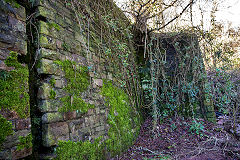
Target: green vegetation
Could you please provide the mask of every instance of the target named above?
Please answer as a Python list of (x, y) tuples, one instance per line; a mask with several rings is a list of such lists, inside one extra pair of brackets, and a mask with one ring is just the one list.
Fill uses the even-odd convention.
[(17, 0), (4, 0), (5, 2), (10, 4), (14, 7), (16, 8), (20, 8), (20, 5), (15, 1)]
[(32, 146), (32, 136), (33, 135), (29, 134), (28, 135), (24, 137), (25, 136), (19, 136), (19, 140), (20, 142), (17, 146), (17, 150), (22, 150), (26, 148), (27, 149), (31, 148)]
[(15, 52), (11, 52), (9, 57), (5, 60), (5, 64), (9, 67), (14, 67), (14, 69), (8, 72), (4, 71), (0, 71), (1, 74), (2, 72), (2, 76), (0, 78), (0, 109), (7, 109), (11, 110), (16, 111), (18, 115), (20, 118), (24, 118), (29, 117), (29, 105), (28, 84), (28, 75), (29, 77), (28, 67), (23, 65), (17, 61), (17, 53)]
[(63, 105), (64, 106), (60, 107), (58, 111), (61, 112), (77, 111), (81, 113), (84, 113), (88, 111), (88, 109), (96, 107), (94, 105), (88, 104), (82, 99), (80, 93), (85, 91), (89, 85), (89, 77), (87, 67), (84, 67), (77, 64), (76, 63), (69, 60), (64, 60), (66, 61), (55, 61), (55, 63), (59, 65), (62, 69), (64, 71), (66, 80), (67, 80), (67, 84), (64, 89), (67, 94), (67, 95), (61, 98), (60, 99)]
[(108, 139), (101, 142), (101, 137), (95, 139), (93, 143), (86, 141), (84, 142), (60, 141), (56, 150), (57, 155), (57, 159), (92, 159), (90, 160), (100, 159), (104, 158), (104, 153), (109, 153), (114, 156), (127, 149), (127, 147), (131, 145), (136, 137), (138, 131), (139, 131), (140, 127), (138, 115), (134, 115), (131, 107), (129, 104), (129, 98), (126, 93), (122, 90), (118, 88), (113, 86), (113, 84), (109, 81), (104, 81), (104, 84), (101, 90), (101, 94), (106, 98), (106, 101), (109, 107), (108, 122), (110, 126), (108, 133)]
[(52, 88), (50, 91), (50, 97), (48, 98), (52, 99), (55, 99), (56, 95), (56, 93)]
[(58, 142), (58, 146), (56, 150), (57, 156), (56, 160), (67, 160), (71, 159), (76, 160), (84, 160), (82, 159), (95, 160), (101, 159), (103, 158), (102, 156), (103, 144), (101, 144), (101, 141), (102, 137), (98, 137), (100, 138), (95, 139), (93, 143), (92, 143), (89, 141), (82, 142), (82, 141), (77, 142), (69, 141), (60, 141)]
[(133, 122), (134, 120), (138, 130), (139, 123), (137, 118), (135, 119), (131, 118), (137, 116), (137, 115), (133, 116), (134, 114), (132, 110), (132, 108), (129, 103), (129, 98), (127, 94), (122, 90), (118, 88), (113, 86), (113, 84), (109, 81), (105, 81), (101, 91), (101, 93), (106, 99), (108, 105), (110, 106), (109, 111), (108, 118), (108, 122), (110, 126), (110, 128), (108, 132), (109, 139), (106, 140), (107, 147), (108, 153), (109, 151), (112, 155), (116, 155), (124, 150), (133, 143), (135, 136), (134, 132), (132, 129), (136, 126), (133, 126)]
[(193, 133), (191, 134), (196, 134), (201, 136), (202, 138), (203, 134), (202, 132), (206, 131), (204, 129), (204, 123), (201, 121), (198, 122), (197, 120), (193, 120), (190, 126), (189, 132)]
[[(4, 141), (5, 141), (6, 137), (12, 134), (13, 133), (12, 126), (11, 122), (7, 121), (0, 113), (0, 125), (1, 123), (0, 128), (0, 147), (1, 145)], [(1, 146), (0, 149), (1, 151)]]
[(64, 51), (69, 51), (70, 49), (69, 43), (68, 45), (65, 41), (62, 45)]
[(55, 87), (56, 81), (54, 78), (51, 78), (50, 83), (52, 87)]
[(51, 22), (52, 23), (49, 22), (47, 23), (50, 29), (54, 29), (53, 28), (57, 30), (58, 31), (60, 31), (60, 26), (58, 24)]

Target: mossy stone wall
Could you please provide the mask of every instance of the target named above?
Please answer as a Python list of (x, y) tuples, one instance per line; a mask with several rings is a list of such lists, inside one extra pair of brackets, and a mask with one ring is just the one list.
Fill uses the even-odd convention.
[[(42, 149), (49, 150), (53, 148), (57, 149), (58, 159), (68, 159), (76, 153), (79, 148), (86, 145), (93, 151), (90, 152), (82, 151), (78, 159), (82, 157), (110, 157), (119, 154), (132, 144), (137, 136), (140, 125), (140, 117), (135, 104), (129, 102), (136, 97), (130, 97), (125, 93), (127, 89), (120, 85), (123, 80), (119, 75), (123, 74), (123, 70), (118, 63), (123, 59), (116, 55), (107, 55), (105, 51), (109, 47), (104, 45), (99, 42), (113, 43), (105, 33), (100, 34), (98, 26), (101, 21), (107, 23), (108, 21), (104, 19), (105, 14), (111, 16), (113, 20), (120, 21), (126, 21), (126, 17), (117, 17), (123, 14), (112, 1), (83, 1), (81, 5), (83, 13), (78, 13), (75, 8), (71, 5), (72, 1), (67, 2), (63, 0), (58, 1), (48, 0), (37, 0), (33, 5), (36, 12), (35, 16), (37, 29), (34, 33), (35, 44), (35, 51), (32, 56), (38, 58), (35, 66), (36, 74), (39, 78), (36, 82), (38, 85), (36, 110), (41, 111), (41, 117), (34, 118), (41, 118), (40, 124), (42, 139)], [(125, 49), (132, 59), (128, 60), (131, 66), (135, 66), (135, 61), (133, 47), (126, 36), (105, 25), (104, 30), (113, 30), (113, 34), (111, 38), (120, 43), (124, 40)], [(95, 144), (98, 139), (102, 150), (96, 151)], [(61, 151), (67, 149), (70, 142), (74, 147), (69, 152)], [(105, 82), (111, 83), (111, 88), (107, 90), (102, 90), (106, 86)], [(114, 93), (114, 97), (111, 97), (112, 101), (122, 101), (113, 103), (109, 101), (108, 95)], [(119, 23), (121, 28), (126, 28), (126, 23)], [(96, 18), (97, 14), (102, 14), (102, 18)], [(114, 119), (110, 120), (114, 115), (114, 109), (116, 114)], [(128, 121), (124, 127), (124, 120)], [(41, 158), (46, 158), (43, 154)]]
[(0, 0), (0, 123), (0, 159), (17, 159), (25, 157), (31, 154), (32, 152), (31, 131), (30, 114), (29, 96), (28, 92), (29, 88), (28, 79), (29, 73), (27, 64), (23, 64), (26, 58), (27, 52), (26, 22), (26, 15), (25, 8), (17, 3), (7, 3), (3, 0)]

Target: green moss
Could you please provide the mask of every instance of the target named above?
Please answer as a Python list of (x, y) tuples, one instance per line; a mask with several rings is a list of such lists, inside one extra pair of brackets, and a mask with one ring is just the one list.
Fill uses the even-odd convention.
[(63, 46), (63, 50), (68, 51), (70, 50), (70, 46), (65, 42), (61, 45)]
[[(4, 141), (5, 141), (6, 137), (12, 134), (13, 133), (12, 126), (11, 122), (7, 121), (0, 113), (0, 125), (1, 123), (0, 128), (0, 147), (1, 145)], [(1, 146), (0, 149), (1, 151)]]
[(55, 87), (56, 81), (54, 78), (51, 78), (50, 83), (52, 87)]
[(50, 29), (54, 28), (55, 29), (58, 31), (60, 31), (60, 26), (58, 24), (51, 22), (53, 23), (47, 23)]
[(87, 67), (84, 67), (76, 64), (76, 62), (68, 61), (70, 60), (66, 60), (64, 61), (55, 61), (56, 64), (60, 65), (65, 74), (65, 77), (67, 81), (67, 84), (64, 89), (67, 94), (67, 95), (63, 97), (60, 99), (63, 105), (64, 106), (60, 107), (58, 111), (61, 112), (78, 111), (84, 113), (88, 111), (88, 109), (96, 107), (94, 105), (86, 104), (88, 103), (84, 102), (80, 95), (80, 93), (86, 90), (89, 85), (90, 77), (89, 78)]
[(127, 149), (133, 142), (140, 128), (139, 119), (138, 115), (134, 114), (129, 104), (129, 98), (126, 93), (122, 90), (118, 88), (113, 86), (111, 82), (104, 81), (104, 84), (102, 88), (101, 93), (107, 100), (107, 105), (110, 106), (110, 111), (108, 117), (108, 122), (110, 126), (108, 133), (108, 139), (101, 142), (101, 137), (94, 140), (94, 143), (90, 143), (89, 141), (83, 142), (61, 141), (58, 144), (57, 151), (56, 149), (57, 155), (57, 159), (75, 159), (79, 160), (86, 159), (93, 159), (91, 160), (100, 159), (104, 159), (104, 153), (109, 153), (114, 156)]
[(24, 137), (25, 136), (19, 136), (19, 140), (20, 142), (17, 146), (17, 150), (22, 150), (26, 148), (27, 149), (31, 148), (32, 146), (32, 136), (33, 135), (29, 134), (28, 135)]
[[(129, 146), (133, 143), (135, 136), (134, 130), (135, 126), (139, 127), (139, 121), (135, 122), (133, 125), (134, 119), (131, 118), (134, 117), (133, 109), (130, 105), (129, 102), (129, 98), (127, 94), (122, 90), (112, 85), (113, 84), (109, 81), (104, 81), (104, 84), (102, 88), (101, 93), (105, 98), (106, 96), (107, 103), (110, 107), (110, 110), (108, 116), (108, 122), (110, 126), (110, 128), (108, 134), (109, 138), (106, 142), (108, 151), (112, 155), (116, 155), (125, 150)], [(139, 115), (134, 115), (137, 116)]]
[(60, 141), (58, 142), (58, 146), (56, 150), (57, 156), (56, 160), (70, 160), (68, 159), (81, 160), (86, 159), (90, 160), (94, 160), (103, 159), (102, 155), (103, 145), (101, 142), (102, 137), (98, 137), (100, 138), (95, 139), (93, 143), (89, 142), (91, 141), (80, 142), (82, 141), (77, 142), (69, 141)]
[(55, 99), (56, 95), (56, 93), (52, 88), (50, 91), (50, 97), (48, 98), (52, 99)]
[(5, 2), (10, 4), (11, 5), (16, 8), (20, 8), (20, 5), (15, 1), (17, 0), (4, 0)]
[[(15, 68), (11, 71), (7, 73), (9, 74), (4, 78), (0, 78), (0, 109), (7, 109), (16, 111), (18, 115), (20, 118), (24, 118), (29, 117), (29, 105), (28, 84), (28, 75), (29, 77), (28, 67), (23, 65), (17, 61), (17, 53), (15, 52), (11, 52), (9, 57), (5, 60), (5, 64), (9, 67), (13, 67)], [(5, 71), (0, 71), (1, 72), (7, 72)]]

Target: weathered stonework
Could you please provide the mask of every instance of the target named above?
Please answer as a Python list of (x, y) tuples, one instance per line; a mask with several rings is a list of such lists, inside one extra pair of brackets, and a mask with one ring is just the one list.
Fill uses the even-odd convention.
[[(11, 74), (11, 70), (12, 71), (16, 70), (16, 67), (7, 66), (6, 61), (11, 55), (9, 53), (13, 51), (16, 52), (18, 56), (26, 56), (27, 54), (26, 17), (26, 13), (24, 7), (20, 5), (17, 7), (11, 4), (6, 3), (4, 0), (0, 0), (0, 71), (1, 75), (5, 73)], [(18, 103), (18, 97), (14, 100), (16, 106), (11, 106), (8, 106), (6, 101), (0, 104), (0, 114), (12, 124), (13, 133), (6, 138), (0, 146), (0, 159), (17, 159), (25, 157), (32, 153), (32, 147), (28, 148), (18, 149), (20, 142), (20, 136), (25, 137), (31, 134), (31, 125), (29, 112), (30, 110), (28, 99), (24, 100), (28, 102), (21, 102), (21, 95)], [(12, 84), (12, 89), (4, 90), (0, 91), (1, 96), (1, 100), (9, 98), (10, 102), (13, 97), (4, 97), (4, 96), (13, 94), (11, 93), (4, 93), (7, 91), (13, 92), (17, 92), (17, 89), (21, 86), (14, 86), (14, 81), (10, 78), (6, 78), (0, 77), (1, 84), (6, 83)], [(24, 94), (28, 94), (28, 83), (21, 83), (25, 89)], [(15, 107), (20, 106), (25, 109), (20, 110)], [(28, 76), (28, 73), (23, 73), (22, 76)], [(28, 67), (24, 64), (20, 64), (24, 67)], [(20, 79), (23, 77), (12, 77)], [(0, 132), (9, 132), (5, 130)], [(26, 107), (21, 105), (26, 104)], [(19, 72), (19, 76), (21, 75)]]
[[(137, 81), (135, 57), (132, 44), (127, 36), (117, 30), (120, 29), (124, 32), (127, 27), (122, 21), (117, 24), (119, 28), (109, 22), (108, 15), (114, 14), (111, 20), (116, 20), (125, 19), (123, 13), (117, 9), (111, 0), (107, 1), (102, 0), (91, 3), (84, 4), (82, 13), (77, 14), (69, 4), (64, 0), (35, 0), (30, 5), (30, 2), (17, 0), (17, 2), (26, 3), (30, 18), (29, 26), (26, 26), (26, 12), (24, 7), (15, 8), (3, 0), (0, 0), (0, 72), (4, 71), (4, 73), (12, 71), (15, 67), (6, 65), (5, 60), (10, 56), (10, 52), (14, 51), (18, 53), (17, 61), (28, 63), (30, 73), (29, 77), (30, 83), (23, 86), (27, 89), (24, 93), (30, 93), (31, 97), (28, 103), (31, 103), (31, 109), (32, 125), (29, 114), (22, 119), (15, 110), (6, 109), (1, 106), (0, 114), (11, 124), (14, 134), (6, 137), (0, 155), (0, 159), (17, 159), (26, 157), (32, 153), (32, 146), (19, 149), (20, 140), (19, 137), (27, 137), (32, 131), (33, 135), (35, 152), (39, 152), (31, 157), (36, 159), (35, 155), (42, 154), (42, 149), (46, 151), (58, 148), (62, 141), (66, 142), (70, 141), (77, 142), (81, 141), (87, 144), (93, 144), (97, 138), (101, 138), (101, 145), (103, 142), (105, 151), (113, 153), (107, 153), (107, 158), (123, 152), (134, 140), (137, 137), (139, 129), (139, 115), (135, 105), (129, 99), (135, 99), (136, 92), (133, 97), (129, 97), (125, 92), (128, 84), (129, 90), (139, 91), (136, 89)], [(102, 11), (95, 8), (93, 4), (100, 5), (95, 2), (103, 3), (102, 7), (108, 7), (106, 14), (99, 19), (96, 18)], [(208, 109), (208, 112), (213, 112), (211, 104), (204, 102)], [(130, 83), (126, 84), (126, 80), (133, 80), (134, 84)], [(30, 112), (30, 106), (26, 106), (26, 111)], [(21, 64), (22, 67), (27, 67), (27, 64)], [(21, 100), (23, 96), (20, 94), (19, 99)], [(27, 47), (27, 34), (29, 38)], [(113, 31), (106, 34), (107, 30)], [(97, 9), (100, 13), (95, 13)], [(43, 155), (40, 159), (44, 159)]]
[[(109, 107), (106, 103), (104, 96), (100, 93), (103, 86), (104, 80), (111, 80), (114, 84), (118, 84), (119, 79), (116, 76), (116, 72), (122, 72), (115, 67), (114, 61), (108, 60), (108, 57), (102, 55), (103, 53), (99, 52), (99, 48), (93, 43), (96, 31), (93, 31), (93, 26), (91, 23), (91, 30), (79, 25), (81, 23), (87, 23), (87, 21), (82, 19), (80, 23), (76, 18), (76, 13), (63, 1), (54, 1), (36, 0), (33, 6), (36, 8), (36, 19), (39, 19), (36, 23), (39, 35), (36, 35), (34, 44), (36, 49), (35, 53), (38, 57), (37, 62), (35, 66), (37, 73), (41, 78), (38, 83), (37, 99), (37, 110), (41, 111), (42, 134), (43, 148), (56, 147), (61, 140), (67, 141), (70, 140), (76, 142), (89, 140), (93, 142), (95, 138), (102, 136), (106, 140), (108, 137), (108, 132), (110, 127), (107, 120), (108, 120)], [(75, 87), (69, 84), (71, 77), (67, 77), (68, 73), (64, 72), (64, 63), (69, 63), (70, 60), (73, 66), (74, 65), (87, 68), (87, 78), (89, 85), (83, 91), (78, 93), (85, 104), (84, 105), (94, 106), (87, 109), (87, 111), (75, 110), (66, 112), (62, 112), (63, 103), (66, 105), (63, 99), (67, 99), (70, 104), (66, 106), (70, 107), (73, 106), (77, 95), (70, 93), (75, 91), (74, 88), (69, 90), (68, 86)], [(89, 12), (90, 16), (93, 13)]]

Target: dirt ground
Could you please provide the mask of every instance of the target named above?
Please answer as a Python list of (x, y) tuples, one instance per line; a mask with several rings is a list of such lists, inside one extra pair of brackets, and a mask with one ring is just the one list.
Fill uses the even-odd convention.
[[(218, 123), (215, 125), (211, 123), (206, 122), (203, 120), (198, 120), (197, 123), (193, 123), (192, 120), (187, 120), (182, 118), (176, 117), (178, 118), (169, 118), (162, 121), (165, 123), (159, 123), (157, 126), (155, 131), (153, 131), (152, 126), (152, 119), (150, 118), (147, 119), (142, 126), (139, 136), (136, 141), (134, 145), (129, 148), (124, 154), (118, 157), (113, 158), (112, 160), (163, 160), (167, 159), (186, 160), (240, 160), (240, 142), (234, 136), (230, 134), (225, 131), (223, 125)], [(202, 125), (198, 125), (200, 121), (204, 124)], [(191, 128), (192, 126), (192, 132), (190, 128)]]

